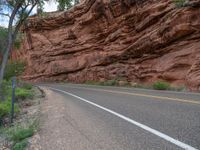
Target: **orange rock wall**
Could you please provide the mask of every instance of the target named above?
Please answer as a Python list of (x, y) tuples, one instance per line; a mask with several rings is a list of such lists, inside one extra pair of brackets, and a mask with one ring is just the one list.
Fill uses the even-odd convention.
[(177, 8), (172, 0), (83, 0), (85, 1), (66, 12), (59, 12), (50, 14), (43, 18), (31, 17), (27, 27), (23, 30), (26, 33), (21, 50), (16, 51), (11, 55), (15, 59), (25, 60), (27, 64), (23, 79), (34, 81), (71, 81), (79, 83), (89, 80), (104, 80), (116, 78), (125, 78), (129, 81), (144, 83), (151, 83), (158, 80), (163, 80), (171, 83), (175, 85), (186, 85), (191, 89), (200, 91), (200, 1), (190, 1), (191, 5), (187, 7)]

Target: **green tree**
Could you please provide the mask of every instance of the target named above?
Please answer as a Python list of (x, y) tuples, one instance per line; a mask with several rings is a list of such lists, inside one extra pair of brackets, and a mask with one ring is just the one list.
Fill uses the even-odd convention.
[(79, 3), (79, 0), (56, 0), (58, 3), (58, 10), (60, 10), (61, 11), (70, 9), (73, 5), (75, 5)]
[[(1, 18), (5, 18), (6, 17), (8, 21), (7, 33), (6, 37), (6, 41), (3, 46), (1, 51), (3, 51), (3, 54), (0, 71), (0, 98), (2, 98), (2, 84), (5, 71), (5, 68), (8, 61), (9, 55), (12, 49), (14, 42), (16, 39), (18, 33), (23, 24), (26, 22), (28, 17), (32, 12), (35, 7), (37, 7), (38, 11), (39, 9), (43, 10), (42, 6), (44, 5), (44, 1), (50, 1), (48, 0), (0, 0), (0, 16)], [(64, 9), (69, 7), (71, 3), (72, 0), (55, 0), (53, 1), (57, 1), (60, 8), (63, 8), (60, 10), (64, 10)], [(54, 0), (50, 0), (52, 1)]]
[(0, 3), (0, 15), (4, 17), (8, 17), (7, 40), (5, 44), (5, 49), (3, 49), (3, 56), (0, 71), (0, 93), (2, 98), (2, 83), (4, 75), (5, 69), (9, 56), (10, 53), (12, 49), (13, 44), (15, 40), (20, 28), (23, 24), (32, 11), (35, 6), (39, 3), (40, 3), (39, 0), (2, 0)]
[[(5, 45), (7, 38), (7, 33), (8, 35), (7, 30), (7, 29), (3, 27), (0, 27), (0, 56), (4, 56), (3, 55), (5, 49)], [(1, 59), (1, 58), (0, 57), (0, 59)]]

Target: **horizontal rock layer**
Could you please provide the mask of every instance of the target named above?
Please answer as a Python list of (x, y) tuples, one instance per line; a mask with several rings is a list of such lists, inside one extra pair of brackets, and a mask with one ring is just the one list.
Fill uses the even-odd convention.
[(51, 13), (44, 17), (30, 17), (27, 26), (22, 29), (26, 32), (21, 50), (14, 51), (11, 58), (27, 61), (27, 66), (22, 78), (26, 80), (37, 81), (72, 81), (78, 83), (84, 82), (90, 80), (99, 81), (117, 78), (125, 78), (129, 81), (138, 83), (151, 83), (155, 81), (162, 80), (172, 83), (174, 85), (185, 85), (194, 90), (200, 90), (200, 1), (189, 1), (187, 7), (177, 7), (172, 0), (85, 0), (80, 4), (65, 12), (61, 12)]

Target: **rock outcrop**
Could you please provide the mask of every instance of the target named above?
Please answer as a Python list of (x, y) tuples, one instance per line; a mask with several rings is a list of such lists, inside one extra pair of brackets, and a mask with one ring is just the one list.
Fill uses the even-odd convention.
[(29, 22), (24, 29), (25, 35), (21, 50), (16, 51), (11, 55), (15, 59), (25, 60), (28, 64), (22, 78), (26, 80), (37, 81), (72, 81), (78, 83), (84, 82), (90, 80), (104, 80), (116, 78), (125, 78), (129, 81), (144, 83), (151, 83), (158, 80), (163, 80), (171, 83), (175, 85), (185, 85), (189, 87), (193, 90), (200, 90), (200, 0), (190, 0), (185, 7), (177, 7), (173, 0), (84, 0), (82, 3), (65, 12), (52, 13), (43, 18), (35, 16), (29, 18)]

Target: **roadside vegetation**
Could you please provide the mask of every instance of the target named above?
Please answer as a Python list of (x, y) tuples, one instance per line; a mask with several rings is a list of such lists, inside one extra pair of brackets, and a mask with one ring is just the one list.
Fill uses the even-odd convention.
[[(39, 127), (39, 121), (36, 119), (32, 119), (34, 120), (30, 120), (27, 122), (19, 122), (15, 124), (12, 126), (5, 127), (0, 129), (0, 134), (1, 132), (0, 140), (3, 136), (6, 140), (6, 141), (3, 146), (4, 149), (9, 148), (13, 150), (25, 150), (29, 143), (29, 138), (33, 136), (37, 131)], [(0, 146), (2, 146), (1, 144), (0, 142)]]
[[(9, 141), (10, 145), (7, 147), (11, 147), (14, 150), (24, 150), (24, 149), (27, 145), (28, 141), (26, 139), (34, 134), (35, 130), (35, 123), (19, 123), (15, 124), (22, 113), (23, 107), (31, 105), (31, 99), (33, 98), (34, 94), (33, 88), (31, 84), (25, 83), (23, 83), (19, 81), (17, 82), (17, 86), (15, 92), (16, 98), (15, 96), (14, 114), (15, 112), (14, 119), (14, 124), (10, 123), (11, 108), (12, 90), (11, 82), (10, 80), (6, 81), (5, 79), (3, 83), (4, 87), (4, 100), (0, 102), (0, 117), (1, 123), (0, 125), (1, 129), (0, 134), (5, 136), (6, 137), (6, 141)], [(2, 138), (0, 135), (0, 139)], [(2, 146), (1, 143), (0, 146)]]
[[(11, 105), (12, 97), (12, 82), (11, 80), (13, 76), (18, 76), (19, 74), (20, 76), (23, 71), (25, 66), (23, 62), (9, 62), (6, 67), (2, 90), (3, 94), (3, 101), (1, 98), (0, 103), (0, 146), (6, 149), (9, 148), (13, 150), (25, 150), (29, 142), (28, 141), (29, 137), (33, 136), (36, 131), (37, 131), (38, 125), (38, 117), (27, 116), (25, 116), (29, 114), (26, 114), (29, 108), (30, 107), (36, 104), (36, 105), (40, 104), (35, 100), (35, 90), (36, 90), (31, 84), (17, 80), (16, 83), (15, 94), (14, 115), (14, 123), (10, 122), (12, 103)], [(3, 141), (5, 143), (1, 143)]]
[[(3, 97), (1, 97), (0, 104), (0, 125), (4, 123), (3, 122), (4, 118), (9, 117), (11, 110), (12, 89), (12, 83), (11, 79), (13, 76), (17, 76), (21, 74), (24, 70), (25, 65), (21, 62), (15, 62), (11, 61), (13, 62), (9, 62), (6, 66), (5, 74), (2, 86), (2, 91)], [(27, 98), (33, 98), (32, 85), (27, 83), (23, 83), (19, 81), (17, 81), (17, 86), (15, 91), (16, 101), (23, 100)], [(19, 112), (19, 107), (17, 103), (16, 103), (14, 107), (15, 107), (15, 113)]]
[(161, 81), (156, 81), (158, 82), (154, 82), (152, 86), (153, 86), (153, 89), (160, 90), (170, 90), (171, 87), (169, 83)]
[(85, 84), (97, 85), (108, 86), (130, 86), (130, 84), (125, 78), (117, 77), (115, 78), (110, 80), (98, 81), (86, 81)]
[(129, 87), (138, 88), (149, 89), (162, 90), (179, 91), (185, 91), (187, 90), (185, 86), (174, 86), (170, 85), (170, 83), (162, 81), (158, 81), (154, 82), (151, 84), (147, 84), (135, 83), (127, 81), (126, 79), (116, 78), (116, 79), (101, 81), (86, 81), (85, 84), (93, 85), (106, 86), (118, 86)]
[[(35, 96), (34, 92), (36, 89), (32, 87), (32, 85), (18, 81), (17, 82), (15, 93), (16, 98), (16, 102), (14, 105), (14, 112), (15, 114), (14, 119), (14, 123), (10, 123), (11, 108), (12, 106), (11, 102), (12, 100), (12, 91), (11, 78), (14, 76), (19, 76), (24, 70), (25, 64), (22, 62), (17, 62), (9, 61), (9, 56), (13, 49), (19, 49), (23, 35), (20, 31), (21, 31), (21, 27), (27, 23), (27, 19), (32, 12), (32, 11), (36, 6), (38, 15), (39, 14), (43, 13), (44, 4), (46, 0), (27, 0), (17, 1), (19, 0), (9, 1), (4, 0), (0, 2), (0, 17), (4, 19), (8, 23), (8, 27), (0, 27), (0, 89), (0, 149), (24, 150), (28, 143), (27, 138), (31, 137), (34, 133), (36, 128), (35, 123), (30, 123), (24, 122), (24, 118), (19, 117), (25, 115), (24, 109), (38, 102), (29, 101)], [(53, 0), (58, 3), (58, 10), (62, 11), (70, 8), (74, 5), (79, 3), (79, 0), (75, 0), (73, 3), (73, 0)], [(4, 139), (3, 134), (9, 142), (8, 146), (1, 143)], [(27, 113), (30, 110), (26, 110)], [(29, 116), (27, 120), (30, 120)]]
[(16, 97), (15, 98), (15, 109), (14, 122), (12, 123), (10, 122), (11, 102), (11, 81), (4, 81), (4, 85), (6, 88), (5, 100), (4, 101), (0, 101), (0, 116), (1, 120), (0, 131), (0, 147), (2, 147), (6, 149), (19, 150), (24, 150), (30, 145), (31, 141), (30, 141), (32, 136), (35, 135), (39, 127), (40, 104), (41, 98), (45, 95), (41, 95), (41, 91), (35, 88), (31, 85), (32, 84), (21, 82), (23, 81), (18, 81), (15, 93)]
[[(5, 124), (4, 123), (4, 119), (9, 117), (10, 116), (11, 108), (12, 91), (12, 88), (11, 81), (6, 81), (6, 79), (3, 83), (4, 94), (4, 98), (3, 102), (1, 99), (0, 104), (0, 113), (1, 125)], [(30, 85), (27, 86), (19, 85), (19, 81), (17, 84), (18, 84), (15, 91), (16, 99), (15, 108), (14, 106), (15, 113), (18, 113), (20, 110), (18, 102), (22, 100), (24, 100), (28, 98), (32, 98), (33, 96), (32, 86)], [(27, 84), (26, 82), (25, 84)]]
[(5, 132), (9, 141), (12, 141), (12, 150), (25, 150), (28, 145), (28, 138), (32, 137), (34, 134), (38, 129), (38, 120), (34, 120), (24, 125), (20, 124), (16, 124), (15, 126), (8, 128), (7, 127)]

